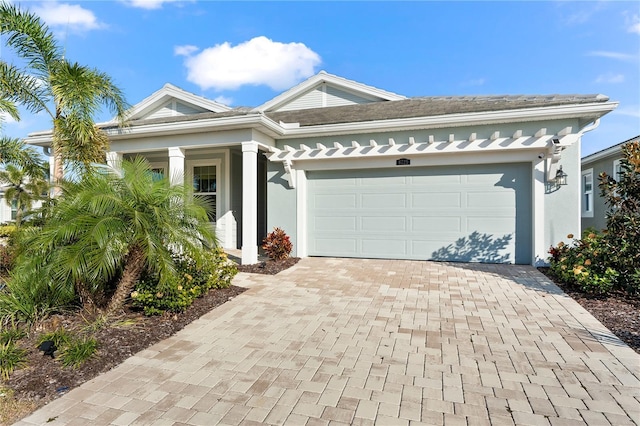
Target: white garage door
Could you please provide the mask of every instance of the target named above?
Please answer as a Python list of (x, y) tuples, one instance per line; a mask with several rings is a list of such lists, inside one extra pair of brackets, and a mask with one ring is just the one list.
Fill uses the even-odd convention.
[(466, 261), (496, 263), (531, 263), (531, 165), (523, 163), (484, 165), (383, 169), (308, 171), (308, 253), (313, 256), (321, 256)]

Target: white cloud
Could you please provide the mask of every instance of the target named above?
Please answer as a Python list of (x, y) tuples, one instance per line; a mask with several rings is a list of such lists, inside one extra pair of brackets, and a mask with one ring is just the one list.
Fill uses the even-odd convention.
[(180, 56), (189, 56), (199, 50), (200, 49), (196, 46), (190, 45), (184, 45), (180, 46), (176, 46), (174, 49), (174, 54)]
[[(315, 73), (314, 68), (322, 62), (320, 56), (302, 43), (283, 43), (273, 41), (264, 36), (260, 36), (243, 43), (233, 46), (227, 42), (205, 49), (194, 55), (186, 55), (185, 64), (187, 71), (187, 80), (196, 84), (202, 89), (229, 90), (234, 90), (244, 85), (266, 85), (274, 90), (284, 90)], [(188, 50), (182, 46), (181, 52)]]
[(230, 105), (233, 103), (233, 98), (221, 95), (214, 99), (215, 101), (221, 104), (229, 106)]
[(121, 0), (122, 2), (131, 7), (145, 9), (149, 10), (160, 9), (166, 3), (173, 3), (183, 1), (181, 0)]
[(603, 74), (598, 76), (595, 81), (595, 83), (621, 83), (625, 81), (625, 78), (623, 74), (622, 74), (606, 73), (608, 74)]
[(627, 31), (631, 33), (633, 33), (640, 34), (640, 15), (636, 14), (634, 14), (634, 15), (630, 17), (626, 16)]
[(105, 25), (99, 22), (94, 14), (91, 10), (86, 9), (79, 5), (73, 5), (66, 3), (59, 3), (54, 1), (52, 2), (43, 2), (38, 6), (33, 7), (33, 11), (45, 22), (50, 26), (64, 28), (74, 31), (83, 31), (103, 28)]
[(594, 56), (607, 58), (624, 61), (631, 61), (637, 58), (633, 55), (619, 52), (605, 51), (592, 51), (587, 53), (588, 56)]

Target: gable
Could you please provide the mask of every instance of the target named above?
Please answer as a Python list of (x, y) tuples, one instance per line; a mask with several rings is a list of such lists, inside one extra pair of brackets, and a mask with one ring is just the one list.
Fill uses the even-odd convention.
[(362, 104), (374, 102), (385, 101), (385, 99), (355, 93), (326, 83), (323, 83), (318, 86), (280, 105), (274, 112), (279, 111), (286, 111), (315, 108), (340, 106)]
[(183, 90), (171, 84), (165, 84), (162, 89), (157, 91), (131, 108), (129, 111), (129, 120), (141, 120), (172, 117), (190, 115), (211, 112), (218, 113), (230, 111), (232, 109), (227, 106)]
[(321, 71), (320, 72), (253, 110), (253, 111), (268, 112), (290, 111), (317, 108), (367, 104), (367, 103), (406, 99), (406, 97), (347, 79)]
[(209, 110), (190, 104), (188, 104), (172, 99), (154, 110), (150, 111), (143, 119), (152, 119), (170, 117), (189, 115), (210, 112)]

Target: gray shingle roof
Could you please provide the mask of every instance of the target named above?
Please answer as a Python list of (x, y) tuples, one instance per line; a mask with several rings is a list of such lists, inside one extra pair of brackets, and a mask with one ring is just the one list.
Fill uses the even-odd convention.
[(609, 100), (606, 95), (592, 95), (502, 96), (425, 97), (412, 98), (404, 100), (382, 102), (326, 108), (320, 108), (270, 113), (265, 114), (274, 120), (292, 123), (298, 123), (302, 126), (394, 119), (437, 116), (452, 114), (512, 110), (539, 107), (568, 105), (599, 102), (605, 102)]
[[(513, 110), (540, 107), (570, 105), (590, 103), (601, 103), (609, 100), (608, 96), (593, 94), (588, 95), (546, 95), (484, 96), (436, 97), (417, 97), (404, 100), (376, 102), (367, 104), (351, 105), (265, 113), (266, 116), (277, 122), (298, 123), (302, 126), (307, 126), (408, 118), (438, 116), (452, 114)], [(165, 123), (171, 123), (259, 114), (250, 112), (247, 108), (238, 108), (227, 112), (217, 113), (212, 112), (181, 116), (131, 121), (129, 125), (134, 126)]]

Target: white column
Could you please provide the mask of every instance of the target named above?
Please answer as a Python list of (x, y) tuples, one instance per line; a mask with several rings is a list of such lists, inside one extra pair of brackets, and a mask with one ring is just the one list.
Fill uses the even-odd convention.
[(256, 142), (244, 142), (242, 145), (243, 157), (242, 168), (243, 172), (242, 191), (242, 255), (241, 264), (254, 264), (258, 262), (257, 229), (257, 160), (258, 146)]
[(533, 255), (532, 264), (535, 266), (544, 266), (547, 256), (547, 247), (545, 244), (545, 239), (547, 234), (545, 231), (545, 208), (544, 204), (545, 196), (545, 184), (546, 180), (545, 165), (545, 161), (552, 161), (550, 159), (546, 160), (541, 160), (537, 162), (533, 161), (532, 174), (532, 189), (533, 195), (532, 199), (533, 203), (532, 216), (532, 235)]
[(106, 153), (106, 157), (107, 165), (110, 167), (115, 168), (120, 166), (122, 162), (123, 156), (124, 155), (120, 152), (110, 151)]
[(168, 147), (169, 167), (169, 178), (172, 185), (180, 184), (184, 184), (184, 175), (185, 169), (184, 165), (185, 161), (185, 152), (183, 148), (177, 147)]

